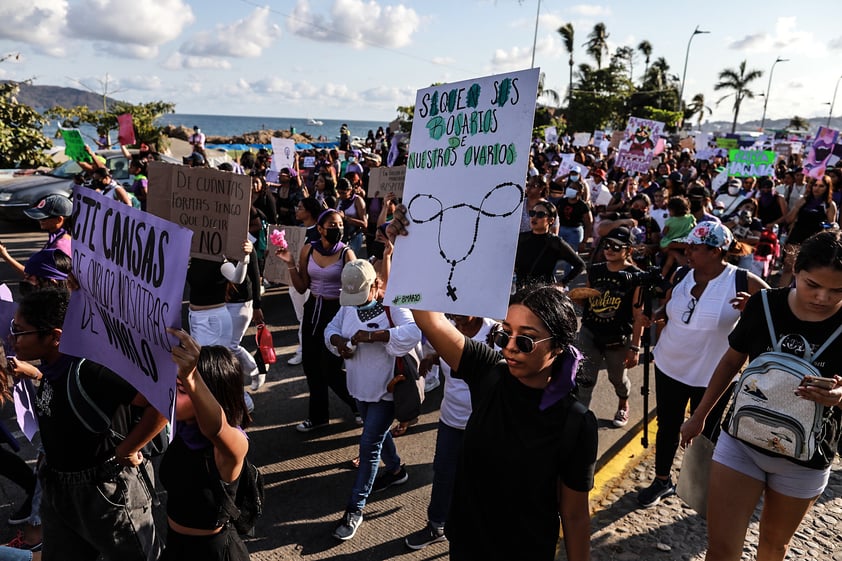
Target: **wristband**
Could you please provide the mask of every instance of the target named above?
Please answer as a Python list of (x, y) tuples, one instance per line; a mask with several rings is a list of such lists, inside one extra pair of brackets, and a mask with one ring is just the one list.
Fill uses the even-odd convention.
[(634, 351), (632, 352), (638, 353), (640, 352), (640, 348), (639, 346), (631, 345), (629, 348), (629, 350)]

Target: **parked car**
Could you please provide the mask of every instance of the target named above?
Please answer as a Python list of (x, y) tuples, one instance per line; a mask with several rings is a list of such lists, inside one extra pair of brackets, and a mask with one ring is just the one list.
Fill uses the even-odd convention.
[[(73, 186), (73, 176), (82, 171), (79, 165), (73, 160), (68, 160), (49, 172), (18, 176), (0, 181), (0, 220), (13, 221), (27, 221), (31, 220), (22, 212), (48, 195), (55, 194), (62, 194), (69, 197)], [(105, 158), (107, 167), (116, 181), (125, 186), (130, 186), (131, 180), (128, 170), (128, 161), (119, 150), (99, 150), (94, 153)], [(170, 163), (181, 164), (179, 160), (166, 156), (161, 156), (162, 161)]]

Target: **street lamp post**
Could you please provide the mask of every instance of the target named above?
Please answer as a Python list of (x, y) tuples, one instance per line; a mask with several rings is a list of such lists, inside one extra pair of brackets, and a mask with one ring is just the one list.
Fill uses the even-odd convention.
[(536, 52), (537, 38), (538, 29), (540, 12), (541, 4), (541, 0), (538, 0), (538, 3), (536, 15), (534, 35), (533, 40), (532, 53), (531, 64), (530, 68), (534, 68), (535, 52)]
[(760, 128), (762, 132), (764, 128), (766, 115), (766, 111), (768, 103), (770, 88), (771, 88), (772, 78), (775, 66), (780, 62), (786, 62), (790, 60), (777, 57), (775, 62), (772, 64), (769, 75), (769, 80), (764, 100), (763, 110)]
[(840, 76), (836, 84), (833, 95), (830, 105), (829, 113), (827, 122), (827, 126), (829, 129), (835, 103), (836, 96), (838, 91), (840, 81), (842, 81), (842, 76)]
[(684, 67), (681, 83), (678, 104), (679, 102), (679, 110), (681, 110), (681, 105), (683, 98), (683, 94), (685, 83), (687, 68), (689, 57), (689, 52), (692, 40), (696, 35), (701, 34), (706, 34), (711, 33), (708, 31), (700, 30), (698, 24), (688, 41), (685, 58)]

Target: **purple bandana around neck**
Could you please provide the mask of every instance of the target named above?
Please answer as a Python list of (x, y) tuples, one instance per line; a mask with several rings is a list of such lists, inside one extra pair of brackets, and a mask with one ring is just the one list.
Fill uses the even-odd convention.
[(539, 406), (539, 410), (543, 411), (557, 403), (568, 395), (575, 386), (577, 372), (582, 355), (578, 349), (572, 345), (568, 345), (561, 358), (554, 363), (550, 381), (544, 389)]
[(315, 251), (322, 255), (327, 256), (331, 256), (342, 250), (346, 246), (342, 241), (338, 242), (333, 246), (331, 248), (325, 249), (321, 242), (321, 238), (318, 239), (313, 241), (312, 240), (311, 245)]

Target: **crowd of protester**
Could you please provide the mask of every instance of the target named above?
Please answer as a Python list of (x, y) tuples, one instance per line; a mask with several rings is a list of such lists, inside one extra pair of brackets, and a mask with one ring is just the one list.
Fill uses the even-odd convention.
[[(721, 521), (711, 525), (709, 559), (738, 559), (749, 518), (761, 494), (766, 496), (760, 539), (764, 559), (781, 559), (804, 514), (823, 490), (840, 431), (840, 351), (829, 352), (820, 369), (834, 381), (829, 387), (799, 390), (798, 397), (827, 405), (823, 445), (809, 461), (799, 463), (758, 451), (718, 430), (727, 402), (727, 384), (744, 363), (766, 349), (755, 337), (763, 313), (755, 293), (768, 289), (777, 309), (793, 317), (779, 326), (815, 346), (842, 321), (842, 241), (837, 224), (842, 171), (832, 167), (819, 179), (805, 176), (797, 154), (778, 164), (774, 176), (727, 178), (726, 158), (696, 159), (692, 149), (667, 146), (645, 173), (629, 173), (616, 164), (616, 150), (532, 141), (512, 279), (512, 296), (506, 317), (494, 319), (384, 307), (396, 236), (413, 234), (399, 198), (369, 189), (371, 170), (387, 161), (402, 164), (407, 146), (390, 146), (390, 135), (380, 129), (355, 148), (345, 132), (338, 148), (299, 154), (270, 181), (271, 153), (246, 153), (219, 169), (251, 175), (250, 239), (243, 239), (243, 260), (220, 263), (192, 258), (188, 267), (189, 332), (171, 332), (181, 343), (172, 350), (178, 373), (175, 435), (155, 475), (144, 451), (168, 421), (114, 371), (58, 351), (72, 281), (68, 224), (73, 209), (68, 199), (52, 194), (27, 212), (49, 236), (45, 247), (21, 264), (0, 243), (0, 256), (22, 275), (20, 306), (12, 323), (7, 374), (39, 383), (35, 406), (44, 443), (37, 481), (18, 456), (3, 452), (3, 474), (25, 489), (26, 500), (9, 522), (28, 524), (0, 558), (87, 559), (248, 559), (248, 552), (224, 510), (224, 493), (234, 497), (249, 445), (244, 433), (252, 404), (242, 382), (257, 392), (266, 381), (269, 366), (240, 345), (249, 323), (263, 323), (264, 263), (270, 250), (290, 271), (289, 295), (299, 324), (299, 347), (287, 363), (303, 367), (309, 394), (308, 414), (294, 428), (301, 433), (321, 430), (330, 423), (329, 389), (344, 402), (361, 430), (356, 479), (333, 535), (340, 540), (351, 540), (360, 528), (368, 495), (408, 481), (395, 440), (412, 422), (395, 425), (394, 360), (415, 353), (420, 375), (443, 380), (444, 394), (433, 461), (434, 477), (426, 525), (405, 539), (412, 550), (448, 540), (451, 559), (552, 559), (561, 526), (568, 560), (590, 558), (588, 493), (593, 486), (597, 449), (597, 420), (588, 407), (604, 367), (618, 403), (612, 424), (619, 429), (629, 423), (630, 367), (654, 359), (658, 416), (655, 480), (637, 496), (641, 507), (651, 507), (676, 492), (670, 473), (677, 448), (702, 433), (717, 441), (710, 510)], [(75, 182), (143, 210), (150, 188), (145, 166), (156, 154), (144, 147), (133, 153), (123, 147), (133, 178), (129, 188), (118, 185), (96, 155)], [(122, 418), (120, 429), (94, 431), (72, 402), (74, 384), (111, 418)], [(298, 254), (266, 245), (269, 225), (305, 226), (306, 242)], [(154, 474), (168, 490), (166, 533), (155, 526), (151, 513)], [(203, 134), (196, 128), (186, 165), (208, 166)], [(659, 333), (652, 356), (642, 355), (647, 329)], [(643, 313), (644, 290), (658, 301), (652, 317)], [(726, 513), (738, 515), (740, 524), (728, 525)]]

